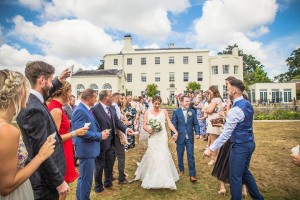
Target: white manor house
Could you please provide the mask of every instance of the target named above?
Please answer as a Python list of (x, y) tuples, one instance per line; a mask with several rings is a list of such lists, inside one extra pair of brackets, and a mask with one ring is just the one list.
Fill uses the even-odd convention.
[(175, 48), (174, 44), (170, 44), (168, 48), (146, 49), (134, 49), (132, 46), (132, 39), (130, 35), (124, 35), (124, 45), (120, 52), (112, 53), (107, 53), (104, 57), (104, 70), (80, 70), (74, 73), (71, 79), (72, 86), (72, 90), (75, 96), (81, 91), (87, 88), (91, 88), (97, 91), (105, 89), (115, 92), (121, 92), (135, 96), (144, 95), (147, 84), (155, 83), (158, 87), (159, 93), (165, 104), (169, 98), (173, 100), (175, 95), (184, 92), (188, 83), (194, 81), (201, 83), (201, 90), (207, 90), (210, 85), (217, 85), (219, 89), (220, 93), (223, 97), (227, 97), (225, 83), (224, 79), (229, 76), (233, 76), (239, 79), (243, 80), (243, 57), (238, 55), (238, 48), (236, 45), (232, 51), (232, 55), (223, 55), (209, 56), (209, 50), (185, 48)]

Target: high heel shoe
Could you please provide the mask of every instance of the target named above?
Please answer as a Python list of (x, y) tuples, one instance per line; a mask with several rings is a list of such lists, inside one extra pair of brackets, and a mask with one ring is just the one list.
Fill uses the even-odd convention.
[(224, 188), (220, 188), (220, 190), (218, 192), (219, 195), (221, 195), (225, 196), (226, 192), (226, 189)]

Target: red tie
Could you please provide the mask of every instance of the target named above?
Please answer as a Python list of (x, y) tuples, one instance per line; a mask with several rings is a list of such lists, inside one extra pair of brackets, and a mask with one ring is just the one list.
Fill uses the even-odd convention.
[(89, 112), (93, 115), (93, 112), (90, 108)]

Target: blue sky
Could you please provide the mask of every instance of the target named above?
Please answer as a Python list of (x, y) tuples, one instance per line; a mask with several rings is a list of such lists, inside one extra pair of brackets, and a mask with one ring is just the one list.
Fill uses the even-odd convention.
[(126, 1), (116, 0), (91, 0), (87, 1), (81, 0), (0, 0), (0, 69), (7, 68), (24, 72), (24, 65), (31, 60), (43, 60), (52, 64), (56, 67), (57, 72), (70, 65), (74, 64), (75, 68), (94, 69), (106, 53), (113, 52), (119, 52), (123, 44), (123, 36), (128, 33), (132, 35), (134, 48), (165, 48), (170, 43), (174, 43), (176, 47), (189, 47), (197, 49), (209, 49), (211, 56), (222, 50), (228, 45), (237, 44), (247, 54), (252, 54), (263, 64), (270, 78), (287, 71), (285, 60), (293, 50), (300, 47), (300, 0), (294, 0), (206, 0), (176, 0), (176, 4), (171, 0), (130, 0)]

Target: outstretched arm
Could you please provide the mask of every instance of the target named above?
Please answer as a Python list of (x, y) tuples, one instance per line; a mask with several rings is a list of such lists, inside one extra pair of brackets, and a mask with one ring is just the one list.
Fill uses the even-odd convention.
[(171, 121), (169, 117), (168, 113), (164, 108), (163, 112), (164, 110), (165, 117), (167, 121), (168, 125), (173, 133), (173, 135), (172, 135), (175, 142), (177, 140), (178, 134), (178, 133)]

